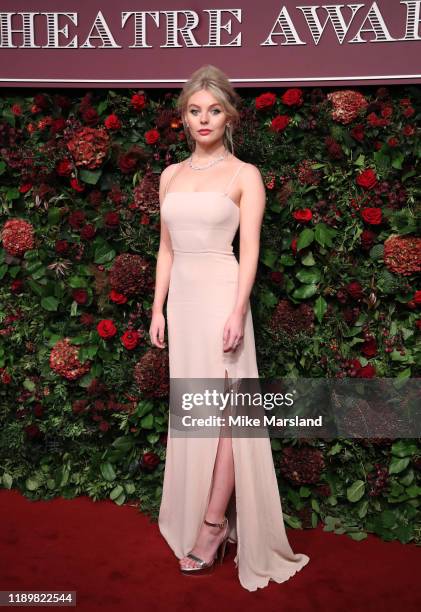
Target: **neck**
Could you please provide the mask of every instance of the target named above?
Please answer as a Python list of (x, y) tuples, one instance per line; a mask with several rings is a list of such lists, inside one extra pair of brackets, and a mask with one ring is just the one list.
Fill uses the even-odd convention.
[(204, 160), (228, 153), (222, 141), (220, 141), (215, 143), (208, 146), (204, 146), (196, 142), (195, 148), (192, 154), (194, 159), (195, 160)]

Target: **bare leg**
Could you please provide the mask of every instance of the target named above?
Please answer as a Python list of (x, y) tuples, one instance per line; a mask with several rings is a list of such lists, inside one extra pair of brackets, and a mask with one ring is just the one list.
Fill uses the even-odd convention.
[[(234, 488), (234, 464), (232, 448), (232, 441), (231, 437), (220, 437), (218, 447), (214, 468), (212, 489), (208, 506), (207, 512), (205, 517), (208, 521), (220, 523), (223, 521), (226, 509)], [(214, 558), (217, 549), (220, 543), (226, 534), (226, 529), (221, 529), (218, 527), (213, 527), (202, 523), (200, 531), (195, 545), (191, 552), (206, 562), (210, 562)], [(198, 564), (193, 560), (185, 557), (179, 560), (181, 567), (196, 567)]]

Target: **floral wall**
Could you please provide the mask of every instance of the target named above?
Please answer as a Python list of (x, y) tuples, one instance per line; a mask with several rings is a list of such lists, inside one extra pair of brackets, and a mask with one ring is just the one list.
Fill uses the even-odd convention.
[[(139, 502), (139, 509), (155, 517), (160, 502), (168, 418), (168, 353), (151, 346), (148, 336), (159, 238), (159, 177), (164, 167), (189, 155), (181, 121), (175, 110), (177, 92), (118, 90), (3, 91), (0, 101), (0, 281), (0, 484), (5, 488), (16, 488), (32, 499), (88, 494), (93, 500), (109, 497), (118, 504)], [(414, 378), (420, 375), (421, 284), (420, 191), (420, 87), (411, 85), (383, 87), (242, 90), (241, 129), (235, 134), (235, 154), (260, 168), (267, 192), (258, 274), (251, 298), (260, 377), (302, 376), (312, 378)], [(314, 527), (322, 521), (325, 529), (363, 540), (370, 531), (385, 539), (420, 542), (421, 447), (418, 439), (311, 439), (271, 440), (286, 522), (290, 527)], [(233, 246), (238, 257), (238, 235)]]

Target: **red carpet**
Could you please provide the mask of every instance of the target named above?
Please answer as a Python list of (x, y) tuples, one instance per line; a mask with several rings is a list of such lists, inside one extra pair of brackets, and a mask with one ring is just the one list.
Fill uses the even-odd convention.
[(384, 542), (372, 535), (362, 542), (354, 542), (348, 537), (324, 532), (321, 526), (314, 530), (297, 531), (288, 529), (288, 536), (293, 550), (308, 554), (311, 562), (287, 582), (280, 585), (271, 582), (267, 588), (250, 593), (240, 586), (233, 561), (236, 548), (232, 545), (223, 566), (217, 567), (213, 575), (192, 578), (179, 573), (177, 560), (159, 533), (158, 526), (131, 506), (119, 507), (110, 501), (94, 502), (85, 496), (70, 501), (60, 498), (49, 501), (30, 502), (17, 491), (0, 490), (1, 554), (0, 590), (77, 590), (77, 610), (95, 612), (100, 610), (160, 612), (165, 609), (170, 611), (219, 612), (240, 610), (294, 612), (378, 611), (409, 612), (421, 610), (421, 588), (420, 584), (421, 548), (412, 544), (403, 545), (398, 542)]

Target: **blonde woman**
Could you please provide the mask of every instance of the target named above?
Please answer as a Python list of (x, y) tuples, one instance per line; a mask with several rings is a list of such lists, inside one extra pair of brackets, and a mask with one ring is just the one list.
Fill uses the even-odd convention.
[[(239, 123), (238, 96), (224, 73), (214, 66), (208, 65), (197, 70), (186, 83), (177, 101), (191, 153), (185, 160), (164, 168), (160, 179), (161, 237), (157, 261), (155, 293), (149, 334), (152, 344), (163, 349), (165, 327), (164, 304), (168, 291), (167, 309), (170, 385), (177, 379), (209, 378), (235, 380), (258, 378), (252, 317), (249, 300), (257, 268), (261, 227), (265, 206), (265, 190), (260, 171), (252, 164), (243, 162), (234, 155), (232, 133)], [(267, 586), (270, 579), (281, 584), (308, 563), (309, 557), (304, 554), (294, 554), (287, 539), (269, 438), (221, 436), (197, 437), (177, 437), (172, 435), (170, 414), (163, 492), (159, 516), (160, 531), (178, 559), (182, 573), (192, 576), (210, 572), (218, 559), (222, 562), (228, 541), (238, 544), (235, 559), (241, 585), (251, 591)], [(240, 251), (238, 264), (231, 242), (240, 227)]]

